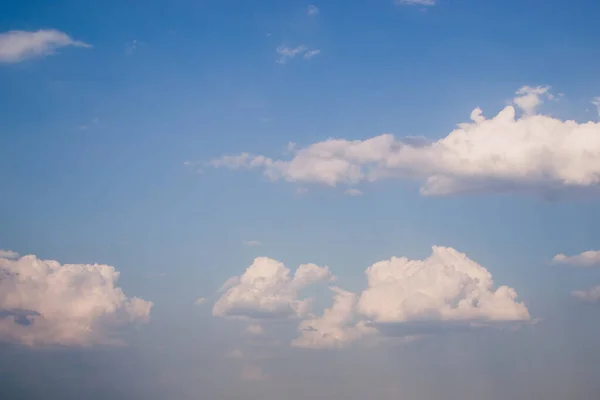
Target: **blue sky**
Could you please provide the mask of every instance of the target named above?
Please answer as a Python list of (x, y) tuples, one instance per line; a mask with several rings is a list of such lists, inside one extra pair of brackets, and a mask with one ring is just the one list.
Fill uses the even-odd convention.
[[(389, 1), (183, 1), (172, 2), (0, 1), (0, 177), (4, 191), (0, 201), (0, 249), (66, 264), (108, 264), (121, 273), (117, 284), (129, 298), (136, 296), (153, 303), (149, 315), (134, 311), (145, 322), (118, 332), (126, 346), (99, 351), (106, 343), (78, 346), (59, 340), (59, 348), (24, 344), (21, 333), (2, 339), (0, 369), (15, 392), (33, 384), (28, 398), (40, 398), (36, 390), (77, 397), (94, 385), (113, 388), (115, 398), (199, 398), (274, 398), (301, 392), (315, 398), (350, 397), (429, 399), (448, 393), (465, 399), (518, 397), (591, 399), (597, 396), (599, 309), (592, 291), (583, 302), (571, 293), (600, 285), (600, 251), (588, 266), (575, 257), (564, 263), (551, 261), (560, 252), (570, 257), (600, 248), (599, 208), (596, 195), (600, 170), (592, 156), (600, 154), (599, 109), (592, 103), (599, 94), (600, 3), (593, 1), (434, 1), (430, 6)], [(273, 286), (293, 299), (283, 305), (293, 318), (275, 322), (254, 321), (255, 312), (273, 312), (236, 303), (243, 287), (217, 292), (228, 278), (242, 275), (259, 255), (283, 262), (292, 273), (304, 262), (329, 267), (336, 285), (358, 296), (351, 322), (381, 323), (391, 315), (367, 301), (365, 271), (370, 265), (393, 256), (425, 261), (435, 246), (444, 246), (465, 254), (492, 274), (495, 287), (510, 286), (527, 307), (528, 318), (519, 313), (519, 329), (476, 329), (463, 334), (445, 332), (443, 323), (460, 316), (452, 314), (434, 322), (441, 333), (415, 341), (371, 346), (345, 342), (354, 331), (326, 324), (326, 329), (340, 329), (342, 348), (314, 350), (289, 346), (301, 320), (316, 322), (299, 311), (293, 282), (274, 281)], [(467, 122), (477, 106), (488, 120), (476, 122), (462, 164), (448, 161), (460, 148), (450, 140), (458, 124)], [(352, 141), (360, 144), (387, 132), (395, 141), (367, 163), (349, 151)], [(501, 136), (490, 146), (515, 162), (499, 173), (485, 157), (484, 124)], [(334, 301), (322, 279), (315, 276), (303, 293), (314, 297), (313, 311), (317, 317)], [(325, 181), (329, 161), (349, 163), (365, 176), (355, 180), (347, 170), (338, 173), (332, 186)], [(430, 176), (450, 177), (448, 193), (421, 193)], [(517, 110), (515, 125), (493, 125), (494, 117), (507, 107)], [(243, 334), (246, 325), (258, 324), (267, 332), (258, 345)], [(234, 165), (218, 163), (244, 153), (271, 160), (252, 166), (238, 157)], [(317, 150), (331, 138), (342, 140), (339, 153), (324, 155)], [(428, 144), (397, 150), (405, 137), (415, 136)], [(61, 377), (47, 365), (54, 361), (75, 374)], [(0, 312), (17, 309), (0, 296)], [(514, 365), (522, 353), (529, 352), (531, 362)], [(430, 144), (446, 138), (447, 153)], [(494, 321), (501, 306), (480, 317)], [(412, 319), (396, 315), (393, 323), (412, 323)], [(375, 163), (386, 179), (371, 176)], [(52, 30), (44, 39), (27, 34)], [(84, 286), (76, 300), (89, 301)], [(42, 310), (30, 307), (48, 321), (54, 323)], [(242, 356), (227, 358), (236, 348)], [(535, 149), (522, 156), (519, 149)], [(231, 320), (241, 313), (245, 321)]]

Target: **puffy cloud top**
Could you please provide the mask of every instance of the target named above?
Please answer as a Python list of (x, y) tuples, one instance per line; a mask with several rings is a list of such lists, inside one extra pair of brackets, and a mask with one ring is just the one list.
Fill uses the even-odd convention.
[(468, 320), (507, 321), (528, 320), (530, 316), (524, 304), (516, 302), (517, 295), (514, 289), (502, 286), (495, 290), (491, 274), (484, 268), (461, 253), (451, 248), (441, 247), (433, 247), (433, 254), (425, 260), (410, 260), (406, 258), (394, 258), (376, 263), (366, 270), (368, 288), (362, 292), (357, 305), (359, 312), (374, 322), (389, 323), (425, 320)]
[(222, 288), (224, 292), (213, 307), (213, 315), (218, 316), (243, 317), (256, 319), (269, 318), (283, 318), (293, 316), (302, 316), (306, 314), (310, 303), (310, 298), (299, 300), (299, 291), (310, 284), (333, 279), (328, 267), (322, 267), (312, 264), (304, 264), (299, 266), (294, 274), (279, 261), (266, 257), (257, 257), (241, 276), (230, 278)]
[[(329, 139), (304, 148), (292, 147), (293, 157), (288, 160), (275, 160), (264, 156), (245, 153), (235, 156), (225, 156), (210, 162), (213, 167), (260, 169), (269, 179), (293, 182), (322, 184), (334, 187), (341, 184), (352, 186), (362, 182), (393, 178), (425, 181), (420, 192), (425, 195), (446, 195), (464, 192), (497, 191), (527, 193), (552, 192), (573, 188), (597, 190), (600, 182), (600, 123), (594, 122), (581, 123), (535, 114), (535, 110), (543, 102), (542, 97), (552, 98), (547, 87), (526, 87), (518, 91), (512, 105), (506, 107), (492, 119), (486, 119), (479, 107), (471, 113), (471, 123), (462, 123), (445, 137), (432, 142), (398, 139), (388, 133), (364, 140)], [(523, 111), (521, 116), (517, 117), (515, 106)]]
[(107, 327), (135, 321), (148, 322), (152, 303), (136, 297), (128, 298), (116, 284), (120, 274), (112, 266), (96, 264), (61, 264), (56, 261), (39, 259), (32, 254), (16, 259), (0, 258), (0, 340), (5, 341), (20, 342), (27, 345), (86, 345), (111, 342)]

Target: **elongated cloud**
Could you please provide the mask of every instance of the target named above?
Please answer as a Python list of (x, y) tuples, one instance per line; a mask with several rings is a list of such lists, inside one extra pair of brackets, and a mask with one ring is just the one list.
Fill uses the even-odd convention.
[(299, 294), (302, 289), (316, 282), (333, 280), (333, 276), (327, 267), (320, 267), (314, 264), (306, 264), (300, 265), (292, 276), (291, 271), (278, 261), (267, 257), (257, 257), (241, 276), (230, 278), (222, 288), (223, 293), (213, 307), (213, 315), (224, 317), (239, 317), (249, 319), (273, 319), (303, 316), (307, 314), (311, 299), (300, 299)]
[(395, 0), (395, 3), (399, 5), (414, 5), (429, 6), (433, 6), (436, 4), (436, 0)]
[(586, 290), (579, 290), (572, 293), (573, 296), (581, 301), (588, 303), (600, 303), (600, 285)]
[(553, 262), (559, 264), (564, 264), (587, 268), (600, 266), (600, 250), (589, 250), (576, 255), (570, 256), (561, 253), (553, 257)]
[(22, 31), (11, 31), (0, 34), (0, 62), (7, 63), (16, 63), (30, 58), (46, 56), (54, 53), (57, 49), (68, 46), (88, 48), (91, 47), (89, 44), (73, 39), (68, 35), (57, 30), (49, 29), (51, 30), (40, 30), (32, 32)]
[[(304, 147), (292, 146), (292, 159), (278, 160), (261, 155), (243, 154), (226, 156), (210, 161), (211, 166), (218, 168), (261, 170), (272, 181), (282, 180), (301, 184), (318, 184), (334, 187), (341, 185), (352, 187), (360, 183), (389, 179), (408, 179), (422, 182), (421, 194), (440, 196), (460, 193), (505, 192), (542, 195), (571, 192), (575, 189), (597, 192), (600, 187), (600, 123), (594, 122), (580, 123), (568, 120), (564, 121), (548, 116), (535, 114), (536, 107), (540, 105), (544, 96), (548, 96), (548, 87), (524, 87), (518, 91), (512, 105), (507, 106), (495, 117), (488, 119), (483, 116), (481, 109), (477, 108), (471, 113), (471, 122), (461, 124), (444, 138), (430, 142), (411, 138), (399, 139), (388, 133), (363, 140), (330, 139)], [(515, 106), (521, 109), (521, 116), (517, 116)]]
[(90, 345), (99, 343), (106, 344), (116, 341), (110, 336), (111, 328), (136, 321), (143, 322), (148, 321), (152, 303), (136, 297), (128, 298), (116, 284), (120, 274), (112, 266), (96, 264), (61, 264), (56, 261), (38, 259), (34, 254), (15, 259), (0, 258), (0, 341), (17, 342), (30, 346), (43, 345)]

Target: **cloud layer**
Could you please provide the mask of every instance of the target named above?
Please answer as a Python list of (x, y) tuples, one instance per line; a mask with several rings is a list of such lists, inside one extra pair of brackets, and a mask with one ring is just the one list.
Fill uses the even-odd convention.
[(292, 346), (313, 348), (342, 347), (367, 336), (385, 335), (392, 328), (411, 328), (411, 335), (418, 334), (420, 324), (431, 331), (433, 323), (440, 327), (451, 326), (456, 329), (468, 329), (471, 325), (483, 326), (491, 324), (531, 320), (526, 304), (517, 301), (517, 291), (507, 286), (495, 287), (491, 273), (464, 254), (451, 248), (435, 246), (430, 257), (423, 260), (410, 260), (404, 257), (377, 262), (366, 269), (367, 287), (359, 294), (354, 293), (332, 286), (333, 304), (318, 317), (308, 314), (308, 299), (299, 300), (298, 291), (314, 283), (330, 280), (332, 276), (328, 269), (311, 264), (301, 265), (292, 278), (289, 270), (282, 263), (265, 257), (256, 259), (242, 276), (230, 279), (227, 290), (214, 306), (213, 314), (217, 316), (236, 316), (251, 319), (286, 318), (291, 316), (303, 318), (299, 325), (299, 336), (292, 341)]
[(39, 259), (32, 254), (17, 259), (0, 258), (0, 341), (16, 342), (31, 346), (40, 345), (89, 345), (101, 343), (106, 344), (116, 341), (110, 336), (110, 328), (135, 321), (144, 322), (148, 321), (152, 303), (136, 297), (128, 298), (116, 284), (120, 274), (113, 266), (94, 264), (61, 264), (56, 261)]
[(57, 49), (68, 46), (90, 48), (89, 44), (73, 39), (68, 35), (57, 30), (49, 29), (51, 30), (39, 30), (34, 32), (20, 31), (11, 31), (0, 34), (0, 62), (7, 63), (15, 63), (31, 58), (45, 56), (53, 54)]
[[(362, 183), (388, 179), (409, 179), (423, 182), (421, 194), (439, 196), (460, 193), (489, 192), (504, 192), (544, 194), (576, 189), (597, 191), (600, 183), (600, 122), (579, 123), (571, 120), (563, 121), (549, 116), (536, 114), (536, 108), (547, 98), (551, 98), (548, 87), (525, 87), (519, 90), (513, 102), (490, 120), (484, 117), (481, 109), (477, 108), (471, 113), (471, 122), (461, 124), (444, 138), (432, 142), (411, 138), (399, 139), (388, 133), (363, 140), (330, 139), (301, 148), (291, 147), (292, 158), (288, 160), (277, 160), (265, 156), (246, 153), (214, 159), (208, 163), (215, 168), (244, 169), (259, 169), (272, 181), (281, 180), (304, 184), (311, 183), (334, 187), (341, 185), (352, 187)], [(515, 106), (522, 111), (519, 117)]]

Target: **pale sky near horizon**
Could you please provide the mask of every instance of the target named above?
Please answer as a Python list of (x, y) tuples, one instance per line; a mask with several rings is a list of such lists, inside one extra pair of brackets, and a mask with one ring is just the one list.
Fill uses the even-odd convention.
[(352, 1), (130, 1), (0, 1), (0, 324), (0, 399), (366, 399), (496, 399), (593, 400), (600, 395), (600, 85), (597, 77), (600, 66), (600, 3), (591, 0), (559, 1), (394, 0)]

